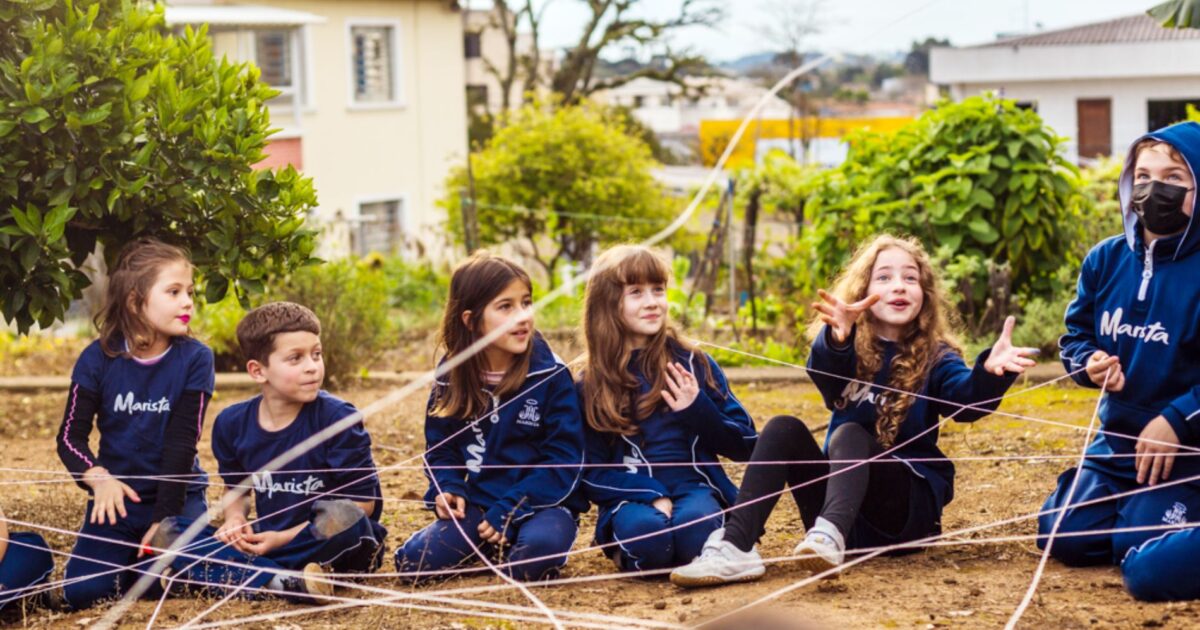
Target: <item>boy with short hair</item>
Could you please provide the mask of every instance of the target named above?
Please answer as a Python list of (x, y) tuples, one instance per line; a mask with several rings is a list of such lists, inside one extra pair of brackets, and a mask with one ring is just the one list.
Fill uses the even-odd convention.
[[(1168, 596), (1165, 590), (1172, 581), (1171, 597), (1200, 597), (1200, 536), (1191, 547), (1191, 561), (1179, 562), (1183, 550), (1176, 545), (1169, 562), (1143, 562), (1141, 557), (1164, 545), (1159, 528), (1194, 521), (1200, 512), (1200, 458), (1174, 456), (1180, 447), (1200, 446), (1200, 282), (1200, 225), (1195, 221), (1196, 166), (1200, 166), (1200, 125), (1188, 121), (1153, 132), (1133, 143), (1119, 182), (1125, 233), (1101, 242), (1088, 254), (1081, 269), (1077, 297), (1066, 309), (1067, 334), (1060, 339), (1061, 360), (1081, 385), (1106, 389), (1099, 411), (1102, 432), (1092, 441), (1081, 469), (1064, 472), (1055, 490), (1046, 501), (1039, 522), (1040, 547), (1066, 507), (1050, 553), (1068, 566), (1123, 562), (1126, 581), (1136, 597), (1152, 599)], [(1075, 475), (1079, 476), (1069, 506), (1063, 506)], [(1152, 490), (1147, 487), (1188, 478), (1192, 480)]]
[[(221, 411), (213, 426), (212, 447), (228, 494), (248, 478), (252, 485), (258, 521), (248, 522), (249, 493), (235, 499), (224, 509), (224, 525), (204, 532), (209, 537), (172, 562), (169, 575), (185, 584), (204, 583), (200, 590), (240, 588), (251, 595), (258, 590), (275, 591), (290, 599), (310, 603), (332, 594), (332, 585), (324, 576), (326, 572), (370, 572), (377, 569), (383, 556), (386, 530), (378, 521), (382, 508), (381, 490), (371, 453), (371, 440), (361, 421), (272, 472), (260, 472), (268, 463), (315, 434), (357, 411), (352, 405), (320, 390), (324, 376), (319, 320), (308, 308), (289, 302), (273, 302), (250, 311), (238, 325), (237, 338), (251, 378), (261, 386), (261, 394)], [(208, 556), (212, 561), (196, 561), (195, 556)]]

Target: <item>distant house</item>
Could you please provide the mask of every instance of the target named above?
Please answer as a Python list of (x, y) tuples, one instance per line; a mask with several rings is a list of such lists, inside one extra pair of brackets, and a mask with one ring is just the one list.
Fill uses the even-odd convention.
[(405, 253), (424, 247), (438, 250), (443, 212), (435, 204), (450, 166), (467, 151), (463, 53), (463, 17), (456, 3), (445, 0), (257, 0), (243, 3), (220, 0), (168, 0), (167, 23), (176, 28), (208, 24), (216, 55), (257, 64), (263, 79), (282, 93), (269, 104), (274, 125), (282, 130), (272, 138), (265, 165), (291, 164), (313, 179), (320, 203), (310, 219), (325, 230), (318, 254), (325, 258), (374, 252)]
[[(685, 80), (691, 89), (687, 97), (679, 84), (641, 77), (615, 88), (597, 93), (596, 100), (612, 105), (626, 107), (644, 124), (657, 134), (697, 134), (702, 120), (742, 118), (768, 90), (747, 79), (724, 77), (695, 77)], [(776, 96), (771, 98), (761, 111), (761, 118), (787, 118), (791, 108), (786, 101)]]
[(1123, 154), (1134, 139), (1148, 131), (1184, 119), (1187, 104), (1200, 105), (1200, 30), (1163, 28), (1144, 14), (1063, 29), (1001, 39), (988, 44), (958, 48), (936, 48), (931, 51), (931, 80), (949, 87), (953, 97), (958, 99), (991, 90), (1036, 110), (1057, 133), (1069, 138), (1068, 158), (1083, 161), (1102, 155)]

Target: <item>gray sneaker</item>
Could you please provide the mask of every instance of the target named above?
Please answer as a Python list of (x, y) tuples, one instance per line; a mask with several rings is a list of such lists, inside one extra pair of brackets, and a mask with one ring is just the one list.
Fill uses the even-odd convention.
[(765, 572), (765, 567), (761, 557), (755, 548), (745, 553), (723, 538), (724, 527), (712, 532), (703, 547), (700, 555), (689, 564), (675, 569), (670, 576), (671, 582), (677, 586), (688, 588), (719, 585), (729, 583), (753, 581), (762, 577)]

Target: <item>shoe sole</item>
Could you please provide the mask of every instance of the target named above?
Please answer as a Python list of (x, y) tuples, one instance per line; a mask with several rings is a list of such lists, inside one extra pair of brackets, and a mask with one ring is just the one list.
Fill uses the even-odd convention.
[(672, 573), (670, 576), (671, 583), (679, 587), (688, 588), (708, 587), (728, 584), (749, 582), (756, 581), (762, 578), (763, 573), (754, 573), (731, 577), (708, 576), (698, 577), (691, 577)]
[(305, 587), (311, 597), (318, 598), (326, 598), (331, 597), (334, 593), (334, 585), (326, 580), (326, 572), (320, 564), (316, 563), (309, 563), (304, 567), (303, 574), (305, 581)]
[[(796, 560), (796, 565), (801, 568), (809, 571), (814, 575), (820, 574), (835, 568), (838, 566), (829, 562), (822, 557), (813, 555)], [(826, 576), (821, 579), (839, 579), (841, 572), (839, 571)]]

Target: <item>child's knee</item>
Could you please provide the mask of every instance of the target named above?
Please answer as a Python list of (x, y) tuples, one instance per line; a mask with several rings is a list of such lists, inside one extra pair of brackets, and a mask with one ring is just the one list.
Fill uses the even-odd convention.
[[(1063, 531), (1061, 528), (1059, 534), (1054, 537), (1051, 549), (1050, 556), (1056, 560), (1068, 566), (1078, 567), (1112, 563), (1112, 538), (1106, 535), (1084, 536), (1062, 536)], [(1045, 535), (1040, 532), (1037, 542), (1039, 549), (1044, 549), (1047, 542)]]
[(315, 515), (312, 522), (315, 532), (323, 538), (328, 539), (348, 530), (365, 517), (365, 512), (354, 502), (347, 500), (335, 500), (331, 501), (316, 501), (313, 510)]
[(807, 426), (800, 420), (793, 416), (781, 415), (774, 417), (768, 421), (760, 433), (760, 439), (764, 439), (778, 438), (791, 435), (797, 431), (801, 431), (808, 432)]
[(1163, 573), (1156, 570), (1152, 558), (1142, 557), (1146, 555), (1133, 549), (1121, 564), (1122, 575), (1127, 591), (1136, 599), (1143, 601), (1158, 601), (1164, 599), (1165, 590), (1161, 577)]
[(74, 610), (81, 610), (90, 608), (103, 601), (114, 598), (119, 592), (118, 578), (113, 575), (103, 575), (69, 583), (64, 586), (63, 591), (64, 599), (69, 607)]

